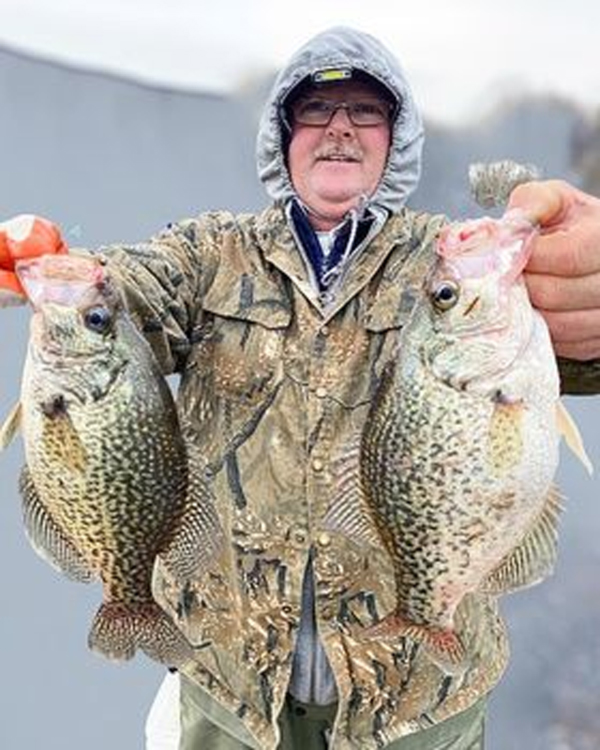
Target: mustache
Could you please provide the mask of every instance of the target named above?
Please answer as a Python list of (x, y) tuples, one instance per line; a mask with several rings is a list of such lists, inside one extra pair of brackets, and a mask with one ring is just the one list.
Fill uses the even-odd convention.
[(362, 157), (360, 149), (351, 145), (331, 144), (327, 144), (316, 150), (315, 155), (315, 159), (319, 160), (336, 159), (341, 159), (353, 161), (360, 161)]

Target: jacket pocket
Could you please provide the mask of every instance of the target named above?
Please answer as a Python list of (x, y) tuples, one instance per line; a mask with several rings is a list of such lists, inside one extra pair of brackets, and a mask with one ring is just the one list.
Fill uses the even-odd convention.
[(284, 373), (283, 354), (287, 332), (292, 318), (288, 300), (275, 286), (249, 277), (230, 278), (228, 285), (213, 286), (204, 301), (202, 314), (193, 335), (192, 348), (182, 380), (180, 392), (180, 403), (187, 425), (191, 427), (194, 441), (210, 462), (219, 461), (227, 453), (244, 443), (255, 431), (276, 398)]

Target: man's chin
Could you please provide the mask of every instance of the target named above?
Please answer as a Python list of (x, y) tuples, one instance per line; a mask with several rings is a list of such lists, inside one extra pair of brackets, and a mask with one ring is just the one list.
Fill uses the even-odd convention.
[(317, 229), (329, 230), (343, 221), (351, 210), (359, 206), (361, 198), (360, 194), (341, 199), (339, 195), (319, 196), (312, 196), (312, 200), (303, 198), (303, 201), (308, 208), (311, 221)]
[(329, 173), (328, 179), (318, 180), (313, 183), (315, 194), (323, 200), (333, 204), (343, 204), (356, 202), (360, 196), (364, 194), (366, 190), (361, 180), (352, 179), (356, 176), (354, 170), (347, 169), (345, 170), (338, 170), (336, 174)]

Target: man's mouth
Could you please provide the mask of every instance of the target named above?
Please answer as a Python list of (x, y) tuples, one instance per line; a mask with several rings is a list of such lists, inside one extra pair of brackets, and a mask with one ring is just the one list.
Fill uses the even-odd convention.
[(321, 161), (340, 162), (355, 163), (360, 160), (355, 156), (347, 154), (341, 154), (335, 153), (333, 154), (328, 154), (318, 157), (318, 160)]

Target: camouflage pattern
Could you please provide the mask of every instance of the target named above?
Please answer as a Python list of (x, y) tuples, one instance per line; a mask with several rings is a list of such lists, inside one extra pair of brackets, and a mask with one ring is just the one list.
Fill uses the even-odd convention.
[[(260, 749), (236, 716), (215, 712), (202, 689), (183, 677), (181, 688), (181, 741), (177, 750), (239, 750)], [(399, 739), (386, 746), (386, 750), (482, 750), (484, 746), (486, 703), (485, 697), (465, 711), (443, 722)], [(331, 729), (336, 713), (336, 704), (320, 705), (301, 703), (288, 694), (278, 719), (281, 735), (278, 750), (328, 750), (331, 734)]]
[(408, 636), (391, 645), (364, 638), (362, 630), (395, 607), (393, 564), (385, 549), (363, 548), (346, 537), (325, 530), (323, 520), (334, 494), (332, 463), (346, 451), (349, 439), (363, 424), (380, 377), (396, 345), (432, 257), (432, 245), (444, 219), (402, 209), (349, 267), (340, 295), (332, 306), (322, 309), (280, 205), (257, 215), (214, 213), (174, 225), (146, 245), (105, 249), (111, 270), (120, 279), (134, 319), (151, 344), (165, 372), (181, 372), (178, 402), (186, 436), (202, 457), (226, 536), (222, 554), (203, 579), (181, 588), (164, 571), (155, 577), (154, 594), (193, 644), (203, 645), (186, 673), (220, 710), (239, 718), (260, 748), (275, 748), (279, 739), (277, 719), (285, 700), (300, 616), (302, 579), (310, 551), (313, 555), (318, 629), (337, 681), (339, 701), (330, 747), (376, 749), (474, 706), (500, 679), (508, 659), (506, 634), (492, 596), (468, 594), (457, 613), (455, 625), (468, 654), (468, 666), (460, 676), (449, 676), (433, 663)]

